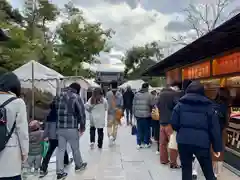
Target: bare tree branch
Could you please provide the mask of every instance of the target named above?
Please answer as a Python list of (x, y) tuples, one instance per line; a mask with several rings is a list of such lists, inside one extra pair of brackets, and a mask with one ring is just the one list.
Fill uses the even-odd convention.
[(184, 41), (182, 36), (177, 37), (179, 38), (172, 37), (172, 38), (175, 42), (176, 43), (180, 45), (184, 45), (185, 46), (189, 44), (185, 42)]
[[(184, 12), (186, 16), (186, 20), (189, 25), (193, 31), (194, 30), (196, 33), (196, 38), (200, 38), (200, 37), (216, 28), (220, 21), (222, 21), (221, 19), (223, 16), (223, 13), (225, 9), (230, 3), (234, 1), (235, 0), (217, 0), (215, 4), (205, 4), (202, 9), (197, 9), (195, 5), (191, 4), (190, 4), (188, 8), (184, 9)], [(171, 38), (178, 44), (182, 45), (186, 45), (189, 43), (186, 43), (186, 38), (180, 35), (181, 36)], [(238, 11), (233, 11), (229, 14), (231, 16), (237, 12), (239, 11), (237, 10)], [(224, 16), (228, 19), (229, 17)]]
[(219, 19), (220, 19), (220, 17), (224, 9), (225, 9), (229, 2), (229, 0), (218, 0), (217, 7), (217, 14), (214, 21), (213, 22), (212, 27), (211, 25), (211, 30), (215, 28)]

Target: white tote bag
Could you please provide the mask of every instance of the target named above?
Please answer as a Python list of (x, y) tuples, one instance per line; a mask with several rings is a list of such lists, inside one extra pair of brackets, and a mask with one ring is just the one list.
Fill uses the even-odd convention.
[(170, 135), (169, 145), (168, 146), (169, 149), (173, 149), (177, 150), (178, 149), (177, 145), (176, 136), (177, 135), (176, 131), (172, 131), (174, 132)]

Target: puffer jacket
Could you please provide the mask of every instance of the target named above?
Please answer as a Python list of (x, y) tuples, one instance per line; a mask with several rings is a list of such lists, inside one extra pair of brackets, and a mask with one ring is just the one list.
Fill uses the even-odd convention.
[(204, 86), (197, 82), (192, 82), (188, 87), (184, 96), (180, 99), (178, 103), (173, 110), (172, 117), (169, 122), (172, 125), (173, 129), (177, 131), (177, 144), (184, 144), (193, 145), (202, 148), (210, 148), (211, 143), (215, 152), (220, 152), (223, 150), (223, 146), (222, 141), (218, 117), (213, 107), (212, 101), (207, 98), (204, 94)]
[(154, 104), (154, 100), (153, 96), (149, 93), (147, 89), (143, 89), (141, 90), (135, 94), (133, 101), (133, 113), (135, 117), (142, 118), (147, 118), (151, 117), (151, 111)]
[(34, 156), (41, 155), (42, 149), (42, 147), (40, 143), (42, 141), (43, 135), (43, 131), (39, 130), (35, 131), (33, 131), (29, 133), (29, 156)]

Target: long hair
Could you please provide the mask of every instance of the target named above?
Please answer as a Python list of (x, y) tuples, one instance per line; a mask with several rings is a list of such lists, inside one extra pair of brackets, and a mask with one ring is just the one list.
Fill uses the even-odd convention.
[(93, 91), (91, 99), (91, 104), (96, 104), (101, 100), (102, 96), (102, 92), (101, 88), (95, 88)]
[(21, 93), (21, 84), (18, 78), (14, 73), (10, 72), (8, 73), (3, 74), (0, 78), (0, 91), (6, 92), (10, 92), (14, 93), (17, 97), (20, 97)]

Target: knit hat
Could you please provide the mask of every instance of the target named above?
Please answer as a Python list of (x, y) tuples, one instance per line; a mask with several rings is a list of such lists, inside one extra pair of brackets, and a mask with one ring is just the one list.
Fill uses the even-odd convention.
[(32, 120), (29, 124), (29, 127), (31, 131), (34, 131), (40, 129), (40, 122), (36, 120)]

